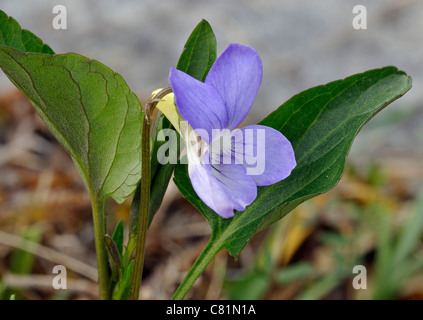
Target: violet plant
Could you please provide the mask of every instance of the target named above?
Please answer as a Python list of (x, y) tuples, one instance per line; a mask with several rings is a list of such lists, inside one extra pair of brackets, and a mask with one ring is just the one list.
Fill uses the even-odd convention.
[[(204, 20), (199, 23), (186, 43), (176, 67), (170, 68), (169, 87), (156, 91), (144, 107), (120, 76), (101, 63), (74, 53), (57, 54), (32, 33), (22, 29), (16, 21), (0, 10), (0, 66), (7, 76), (30, 100), (50, 131), (69, 153), (88, 190), (91, 198), (98, 269), (99, 299), (138, 299), (141, 282), (147, 229), (160, 205), (172, 175), (182, 195), (204, 215), (212, 230), (210, 240), (174, 294), (173, 299), (183, 299), (191, 287), (217, 253), (225, 248), (235, 259), (254, 234), (270, 226), (303, 202), (334, 187), (341, 177), (352, 141), (363, 125), (386, 106), (406, 93), (411, 87), (411, 78), (394, 67), (375, 69), (303, 91), (285, 102), (256, 125), (238, 128), (252, 106), (260, 86), (263, 71), (261, 61), (255, 49), (239, 44), (231, 44), (217, 60), (216, 40), (210, 25)], [(112, 236), (107, 234), (108, 227), (104, 209), (106, 199), (110, 197), (120, 204), (133, 195), (129, 227), (118, 223)], [(185, 142), (185, 148), (177, 143), (177, 139), (163, 140), (163, 132), (170, 132), (181, 136)], [(163, 150), (173, 154), (172, 161), (163, 156)], [(125, 226), (129, 232), (125, 243)]]

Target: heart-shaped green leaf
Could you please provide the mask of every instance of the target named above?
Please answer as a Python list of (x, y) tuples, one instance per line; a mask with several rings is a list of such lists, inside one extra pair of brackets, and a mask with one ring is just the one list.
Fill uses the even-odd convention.
[(136, 96), (129, 88), (122, 77), (97, 61), (75, 54), (52, 55), (31, 53), (25, 54), (11, 47), (0, 46), (0, 66), (12, 82), (31, 100), (39, 115), (56, 138), (70, 154), (90, 193), (92, 200), (101, 201), (111, 196), (120, 204), (133, 192), (140, 177), (140, 151), (142, 108)]
[[(134, 190), (140, 177), (141, 155), (141, 137), (143, 112), (136, 96), (129, 89), (122, 77), (100, 63), (76, 54), (54, 55), (54, 51), (28, 30), (22, 30), (16, 21), (0, 10), (0, 66), (9, 78), (23, 93), (29, 97), (38, 113), (52, 133), (70, 154), (90, 194), (93, 210), (94, 228), (99, 276), (99, 296), (103, 299), (109, 298), (109, 272), (107, 261), (106, 243), (120, 271), (120, 256), (122, 251), (111, 238), (105, 237), (106, 227), (103, 210), (106, 197), (112, 197), (121, 204)], [(125, 283), (129, 279), (127, 273)]]
[(278, 220), (304, 201), (327, 191), (335, 186), (342, 174), (346, 158), (354, 138), (362, 126), (387, 105), (407, 92), (411, 86), (411, 77), (393, 67), (386, 67), (381, 69), (373, 70), (324, 85), (309, 89), (293, 97), (259, 123), (271, 127), (283, 133), (292, 143), (298, 165), (287, 179), (267, 187), (259, 187), (257, 199), (242, 212), (236, 213), (235, 218), (223, 219), (206, 206), (195, 193), (190, 182), (186, 165), (178, 165), (175, 171), (175, 182), (184, 196), (203, 213), (212, 228), (211, 248), (206, 249), (213, 252), (226, 248), (230, 254), (236, 257), (254, 234)]
[(17, 21), (12, 18), (7, 16), (7, 14), (0, 10), (0, 45), (7, 46), (18, 50), (24, 52), (34, 52), (50, 54), (54, 54), (54, 51), (47, 45), (43, 43), (41, 39), (29, 31), (21, 28)]

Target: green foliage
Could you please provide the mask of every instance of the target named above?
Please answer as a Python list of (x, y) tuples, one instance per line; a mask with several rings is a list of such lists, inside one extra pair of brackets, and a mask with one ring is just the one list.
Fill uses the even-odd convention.
[(392, 299), (397, 297), (403, 284), (410, 279), (419, 271), (423, 270), (423, 252), (421, 248), (423, 225), (423, 188), (419, 194), (411, 210), (412, 213), (407, 220), (401, 227), (398, 233), (395, 231), (392, 220), (392, 216), (380, 206), (374, 206), (372, 212), (375, 219), (372, 227), (377, 230), (378, 238), (378, 250), (376, 255), (374, 280), (373, 283), (372, 298), (379, 300)]
[(123, 229), (112, 238), (105, 235), (106, 225), (103, 212), (105, 198), (112, 197), (117, 203), (123, 203), (134, 190), (140, 178), (141, 166), (141, 135), (143, 114), (141, 104), (136, 96), (129, 88), (121, 76), (99, 62), (73, 53), (57, 55), (37, 37), (28, 31), (22, 30), (15, 20), (0, 11), (0, 66), (12, 82), (30, 99), (41, 118), (55, 137), (70, 154), (90, 194), (93, 210), (94, 225), (99, 272), (100, 298), (109, 298), (107, 255), (104, 247), (108, 247), (113, 279), (119, 271), (119, 281), (123, 277), (121, 263), (123, 248)]
[(7, 16), (4, 12), (0, 10), (0, 46), (7, 46), (18, 50), (22, 52), (30, 52), (50, 54), (54, 54), (54, 51), (47, 45), (43, 43), (41, 39), (29, 31), (21, 28), (17, 21), (12, 18)]
[(184, 72), (201, 81), (204, 81), (211, 67), (216, 59), (216, 39), (212, 29), (208, 22), (206, 20), (202, 20), (196, 27), (185, 44), (184, 49), (179, 60), (176, 68)]
[(111, 195), (118, 203), (122, 203), (134, 190), (139, 179), (140, 173), (141, 106), (135, 94), (131, 92), (122, 77), (97, 61), (75, 54), (53, 55), (25, 53), (7, 47), (0, 47), (0, 66), (12, 82), (29, 97), (38, 113), (52, 133), (70, 154), (92, 197), (98, 201), (103, 201)]
[(134, 93), (130, 91), (122, 77), (97, 61), (75, 54), (57, 55), (36, 36), (27, 30), (23, 30), (15, 20), (0, 10), (0, 66), (8, 77), (23, 93), (29, 97), (38, 113), (52, 133), (71, 155), (92, 197), (99, 201), (111, 196), (121, 204), (134, 190), (139, 179), (141, 126), (142, 112), (140, 103)]

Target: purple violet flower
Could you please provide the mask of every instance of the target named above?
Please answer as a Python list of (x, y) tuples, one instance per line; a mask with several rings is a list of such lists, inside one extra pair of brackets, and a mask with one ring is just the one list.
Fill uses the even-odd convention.
[[(182, 134), (187, 144), (188, 170), (194, 190), (204, 203), (224, 218), (234, 217), (234, 210), (242, 211), (257, 198), (257, 186), (267, 186), (287, 178), (296, 165), (294, 153), (290, 142), (278, 131), (269, 127), (258, 125), (247, 126), (241, 129), (236, 129), (246, 117), (253, 104), (262, 80), (262, 62), (255, 49), (238, 44), (231, 44), (215, 62), (204, 83), (175, 68), (170, 69), (169, 82), (175, 96), (175, 103), (180, 114), (194, 130), (195, 134), (194, 140), (188, 141), (190, 132)], [(192, 141), (197, 142), (197, 148), (193, 148)]]

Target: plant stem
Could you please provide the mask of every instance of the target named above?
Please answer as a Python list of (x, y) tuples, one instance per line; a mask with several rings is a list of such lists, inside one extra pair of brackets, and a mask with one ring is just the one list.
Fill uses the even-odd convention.
[(142, 277), (143, 266), (145, 253), (145, 247), (146, 235), (148, 226), (151, 180), (150, 137), (151, 114), (155, 106), (160, 100), (163, 97), (172, 90), (168, 87), (163, 89), (147, 102), (143, 123), (141, 146), (141, 161), (142, 165), (141, 172), (140, 203), (138, 221), (136, 228), (136, 242), (134, 264), (134, 269), (132, 279), (129, 300), (138, 300)]
[(141, 177), (140, 200), (140, 208), (137, 229), (136, 235), (137, 233), (135, 252), (135, 259), (129, 300), (138, 300), (139, 292), (141, 284), (145, 250), (145, 243), (148, 224), (149, 208), (151, 171), (150, 160), (150, 118), (149, 111), (147, 109), (143, 122), (141, 149), (141, 158), (142, 162)]
[(186, 295), (195, 282), (199, 277), (208, 265), (222, 248), (221, 244), (215, 241), (211, 238), (202, 252), (195, 262), (178, 288), (172, 298), (172, 300), (182, 300)]
[(107, 256), (106, 247), (104, 241), (104, 236), (106, 232), (106, 221), (104, 215), (104, 203), (92, 197), (92, 210), (94, 227), (95, 243), (97, 257), (98, 273), (99, 299), (106, 300), (110, 298), (108, 282), (109, 282), (108, 257)]

